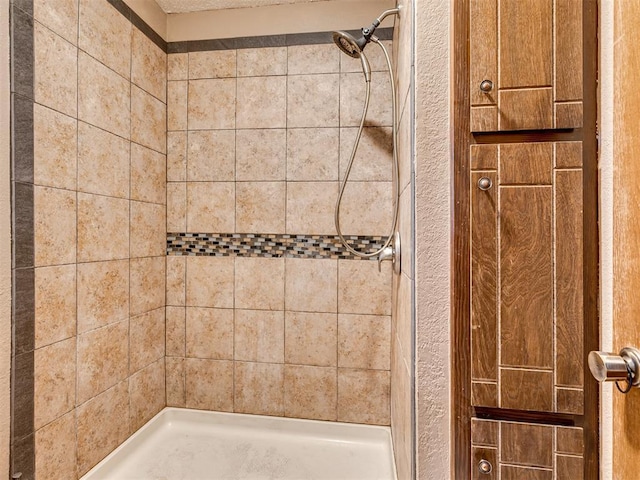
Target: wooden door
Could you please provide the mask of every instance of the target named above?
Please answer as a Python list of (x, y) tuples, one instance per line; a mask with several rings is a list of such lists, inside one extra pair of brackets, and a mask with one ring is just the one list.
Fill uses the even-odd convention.
[[(640, 347), (640, 135), (640, 91), (637, 86), (640, 69), (640, 51), (638, 47), (640, 40), (640, 0), (617, 0), (615, 4), (614, 23), (614, 181), (614, 274), (613, 278), (614, 300), (614, 350), (618, 351), (625, 346)], [(640, 389), (634, 389), (627, 395), (622, 395), (614, 389), (613, 462), (613, 478), (617, 480), (629, 480), (638, 478), (640, 459)]]
[(470, 0), (470, 74), (471, 114), (470, 127), (473, 132), (578, 128), (582, 126), (583, 109), (582, 58), (583, 50), (582, 0)]

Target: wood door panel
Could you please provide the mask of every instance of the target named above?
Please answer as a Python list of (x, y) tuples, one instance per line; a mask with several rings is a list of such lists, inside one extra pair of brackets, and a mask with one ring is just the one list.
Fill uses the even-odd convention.
[(551, 221), (552, 205), (552, 192), (550, 187), (501, 187), (499, 232), (500, 236), (500, 308), (501, 326), (500, 337), (502, 365), (538, 368), (553, 368), (553, 277)]
[(552, 185), (553, 160), (553, 144), (549, 143), (532, 143), (528, 144), (519, 143), (501, 145), (500, 150), (500, 185)]
[(498, 407), (498, 392), (497, 390), (498, 386), (497, 382), (472, 382), (472, 395), (471, 402), (473, 405), (487, 407)]
[(500, 407), (509, 409), (520, 410), (545, 411), (553, 411), (553, 371), (539, 371), (519, 369), (501, 368), (500, 393)]
[(485, 94), (480, 89), (481, 81), (488, 80), (494, 82), (494, 92), (497, 91), (498, 66), (497, 61), (497, 0), (470, 0), (470, 17), (478, 20), (470, 23), (470, 83), (471, 105), (497, 105), (497, 96), (493, 93)]
[(550, 129), (554, 127), (554, 116), (553, 93), (552, 88), (534, 88), (536, 89), (504, 90), (499, 92), (498, 123), (498, 129), (503, 131), (520, 130), (535, 130)]
[(582, 0), (555, 0), (555, 56), (556, 60), (555, 83), (556, 94), (555, 101), (560, 102), (564, 101), (581, 100), (583, 93), (583, 76), (575, 73), (583, 71), (582, 12)]
[(555, 166), (560, 169), (565, 168), (582, 168), (583, 164), (583, 157), (582, 142), (555, 142)]
[(501, 480), (553, 480), (553, 470), (537, 469), (524, 467), (504, 466), (501, 466)]
[(556, 389), (556, 412), (579, 415), (584, 415), (584, 391), (581, 389), (573, 389), (558, 387)]

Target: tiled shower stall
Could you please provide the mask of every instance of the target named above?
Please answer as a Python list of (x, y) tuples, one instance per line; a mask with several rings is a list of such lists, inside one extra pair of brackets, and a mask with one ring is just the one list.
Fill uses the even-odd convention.
[[(335, 203), (358, 125), (365, 89), (359, 61), (341, 55), (327, 32), (211, 41), (166, 43), (120, 0), (14, 0), (12, 7), (12, 77), (14, 230), (14, 352), (12, 468), (26, 479), (79, 478), (165, 406), (393, 426), (398, 478), (410, 478), (412, 458), (412, 295), (411, 68), (411, 21), (396, 23), (393, 48), (390, 28), (379, 32), (398, 63), (396, 92), (400, 105), (401, 204), (400, 227), (404, 242), (403, 273), (393, 278), (390, 265), (356, 258), (340, 247), (332, 220)], [(342, 225), (351, 242), (363, 248), (381, 244), (388, 233), (392, 212), (391, 153), (391, 94), (386, 65), (377, 45), (368, 50), (374, 73), (369, 119), (344, 201)], [(397, 43), (409, 45), (399, 56)]]

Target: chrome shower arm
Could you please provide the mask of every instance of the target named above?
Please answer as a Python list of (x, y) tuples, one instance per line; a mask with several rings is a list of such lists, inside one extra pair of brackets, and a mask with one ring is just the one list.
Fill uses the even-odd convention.
[(391, 15), (399, 15), (400, 11), (400, 8), (395, 8), (384, 11), (376, 20), (378, 24), (376, 27), (387, 17)]

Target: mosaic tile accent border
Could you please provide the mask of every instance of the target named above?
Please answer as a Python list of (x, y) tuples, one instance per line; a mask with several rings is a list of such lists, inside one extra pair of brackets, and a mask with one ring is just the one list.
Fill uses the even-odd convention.
[[(338, 236), (322, 235), (268, 234), (225, 233), (221, 234), (198, 233), (167, 233), (167, 255), (178, 256), (230, 256), (247, 257), (333, 259), (363, 260), (363, 258), (351, 253), (342, 245)], [(381, 248), (387, 238), (379, 236), (346, 236), (348, 243), (357, 250), (367, 252)]]

